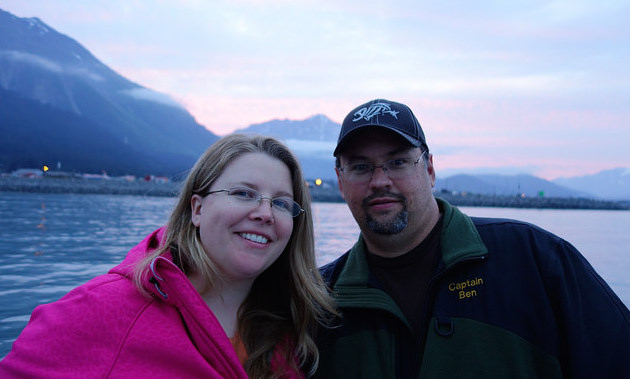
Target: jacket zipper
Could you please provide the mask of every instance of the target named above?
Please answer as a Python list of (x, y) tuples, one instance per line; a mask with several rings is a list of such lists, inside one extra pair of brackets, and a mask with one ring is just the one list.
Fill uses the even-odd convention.
[[(436, 283), (446, 276), (456, 268), (472, 262), (482, 261), (487, 258), (487, 254), (485, 255), (462, 259), (455, 262), (449, 267), (447, 267), (440, 271), (430, 279), (428, 286), (427, 295), (425, 299), (423, 320), (424, 334), (423, 340), (417, 341), (416, 349), (419, 353), (413, 358), (416, 360), (415, 364), (414, 377), (419, 377), (426, 341), (429, 331), (429, 327), (428, 323), (433, 312), (434, 300), (436, 296)], [(452, 327), (450, 333), (452, 333)]]

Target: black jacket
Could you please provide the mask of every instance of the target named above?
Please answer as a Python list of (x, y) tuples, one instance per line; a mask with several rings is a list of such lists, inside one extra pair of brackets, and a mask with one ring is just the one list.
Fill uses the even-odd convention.
[[(441, 236), (442, 260), (431, 282), (426, 307), (428, 324), (423, 326), (427, 331), (426, 341), (415, 341), (409, 338), (413, 330), (398, 307), (388, 294), (381, 290), (374, 276), (370, 274), (365, 256), (365, 246), (361, 237), (350, 251), (320, 270), (332, 290), (343, 316), (334, 327), (321, 330), (318, 339), (321, 355), (317, 378), (399, 378), (411, 366), (416, 378), (560, 378), (630, 378), (630, 312), (579, 252), (566, 241), (534, 225), (512, 220), (477, 218), (469, 218), (447, 203), (438, 199), (444, 218)], [(416, 357), (414, 362), (401, 362), (401, 353), (416, 343), (424, 344), (422, 356)]]

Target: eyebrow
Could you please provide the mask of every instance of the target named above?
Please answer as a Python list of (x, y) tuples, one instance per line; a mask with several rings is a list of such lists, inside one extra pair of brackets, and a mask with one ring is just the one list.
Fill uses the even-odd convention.
[[(399, 154), (413, 150), (416, 147), (402, 147), (404, 148), (395, 149), (390, 151), (386, 153), (386, 156), (390, 158)], [(369, 160), (368, 156), (356, 154), (358, 155), (353, 155), (348, 157), (347, 161), (349, 162), (359, 160)]]
[[(246, 187), (254, 190), (258, 192), (260, 192), (260, 187), (252, 183), (246, 182), (239, 182), (237, 183), (229, 184), (228, 183), (227, 188), (241, 187)], [(286, 191), (281, 190), (271, 194), (272, 199), (273, 198), (280, 197), (288, 197), (292, 199), (295, 197), (291, 193)]]

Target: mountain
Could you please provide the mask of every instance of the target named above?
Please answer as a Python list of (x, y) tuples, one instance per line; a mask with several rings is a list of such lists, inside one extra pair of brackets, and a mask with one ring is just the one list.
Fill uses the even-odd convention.
[(534, 176), (521, 174), (522, 175), (468, 175), (460, 174), (443, 178), (437, 177), (435, 187), (435, 191), (465, 192), (478, 194), (511, 196), (514, 195), (524, 195), (527, 197), (536, 197), (540, 196), (549, 197), (582, 197), (591, 198), (596, 195), (575, 189), (571, 189)]
[(303, 120), (276, 119), (264, 123), (254, 124), (246, 128), (237, 130), (233, 133), (260, 134), (272, 136), (284, 142), (297, 156), (302, 166), (306, 178), (311, 179), (336, 180), (336, 175), (334, 169), (334, 158), (332, 154), (334, 150), (341, 125), (334, 122), (324, 115), (315, 115)]
[(123, 77), (107, 67), (76, 41), (56, 31), (37, 18), (20, 18), (0, 9), (0, 139), (4, 143), (0, 154), (0, 171), (8, 172), (22, 167), (40, 167), (45, 164), (67, 171), (99, 173), (104, 170), (111, 174), (149, 174), (173, 176), (186, 171), (209, 145), (219, 138), (196, 122), (189, 112), (166, 95), (150, 90)]
[[(0, 143), (0, 172), (9, 172), (19, 168), (34, 168), (46, 165), (66, 171), (93, 173), (107, 172), (111, 175), (131, 174), (176, 176), (187, 171), (206, 148), (219, 138), (196, 122), (186, 110), (166, 95), (150, 90), (123, 77), (109, 68), (73, 39), (56, 31), (37, 18), (20, 18), (0, 9)], [(584, 177), (557, 179), (551, 182), (528, 175), (501, 176), (497, 175), (455, 175), (442, 178), (438, 173), (435, 190), (508, 195), (523, 193), (527, 196), (564, 197), (597, 197), (605, 199), (630, 199), (630, 169), (619, 168)], [(322, 115), (316, 115), (303, 120), (278, 119), (253, 125), (235, 132), (272, 135), (284, 141), (298, 156), (307, 179), (336, 180), (333, 152), (341, 125)]]
[(558, 178), (552, 181), (555, 183), (569, 188), (581, 190), (596, 194), (602, 198), (616, 200), (626, 200), (630, 199), (630, 168), (625, 168), (621, 167), (603, 171), (596, 174), (578, 177), (564, 178)]
[[(341, 125), (320, 114), (321, 115), (315, 115), (304, 120), (276, 119), (263, 123), (253, 124), (246, 128), (237, 130), (233, 133), (255, 133), (268, 135), (272, 135), (285, 140), (294, 140), (317, 141), (326, 142), (336, 144)], [(331, 154), (334, 149), (334, 144), (332, 149), (330, 150)]]
[[(438, 171), (435, 191), (464, 192), (479, 194), (511, 196), (520, 194), (529, 197), (555, 197), (594, 198), (615, 200), (619, 199), (624, 200), (630, 199), (630, 169), (617, 169), (602, 172), (596, 175), (580, 178), (566, 178), (549, 181), (530, 175), (455, 174), (442, 177)], [(283, 141), (297, 154), (307, 179), (337, 180), (334, 170), (334, 159), (332, 155), (341, 125), (322, 115), (316, 115), (303, 120), (276, 119), (237, 130), (233, 133), (249, 133), (271, 135)]]

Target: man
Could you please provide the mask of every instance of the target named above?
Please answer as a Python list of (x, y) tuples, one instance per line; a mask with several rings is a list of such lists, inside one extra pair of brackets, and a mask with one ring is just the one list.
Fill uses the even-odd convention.
[(317, 378), (417, 378), (421, 377), (460, 378), (566, 377), (575, 378), (630, 378), (630, 312), (576, 249), (567, 242), (536, 226), (513, 220), (470, 218), (445, 201), (435, 198), (432, 191), (435, 181), (433, 160), (420, 125), (407, 105), (380, 99), (358, 106), (344, 119), (335, 152), (339, 188), (361, 230), (358, 242), (345, 255), (320, 269), (336, 298), (342, 316), (332, 327), (321, 330), (318, 340), (321, 355)]

